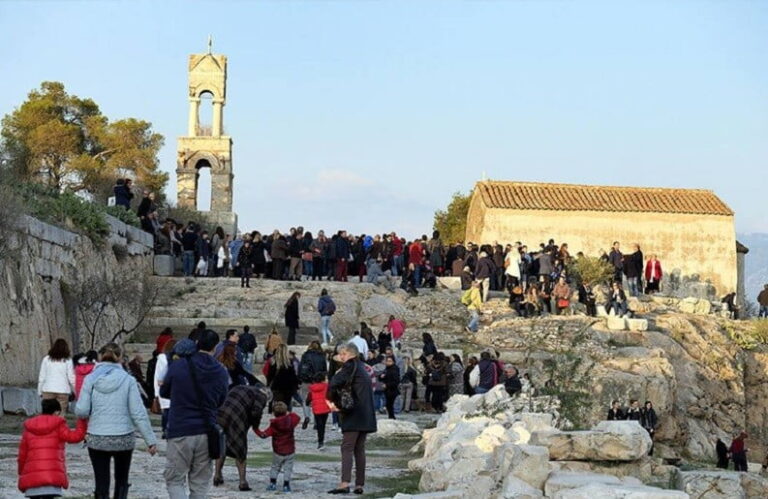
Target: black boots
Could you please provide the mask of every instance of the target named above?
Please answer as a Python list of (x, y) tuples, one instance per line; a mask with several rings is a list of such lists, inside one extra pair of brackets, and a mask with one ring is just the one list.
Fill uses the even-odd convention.
[(127, 499), (128, 497), (128, 490), (130, 486), (130, 484), (125, 484), (127, 485), (120, 486), (116, 486), (114, 499)]

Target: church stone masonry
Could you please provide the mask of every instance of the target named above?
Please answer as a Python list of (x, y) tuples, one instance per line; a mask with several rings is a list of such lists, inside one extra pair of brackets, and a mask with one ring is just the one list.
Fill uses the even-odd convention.
[(572, 256), (580, 251), (587, 255), (598, 256), (601, 250), (610, 251), (612, 241), (620, 241), (622, 253), (630, 253), (632, 243), (639, 243), (646, 259), (652, 254), (657, 254), (667, 278), (675, 270), (682, 276), (710, 282), (721, 296), (735, 291), (740, 302), (743, 297), (743, 283), (738, 282), (738, 254), (743, 258), (746, 248), (737, 250), (733, 211), (712, 192), (708, 190), (598, 186), (506, 181), (481, 181), (476, 184), (471, 197), (467, 219), (466, 240), (479, 244), (524, 242), (532, 249), (553, 237), (558, 244), (567, 242)]
[[(233, 210), (232, 202), (233, 186), (232, 151), (232, 138), (224, 134), (223, 121), (223, 110), (226, 100), (227, 56), (212, 53), (210, 39), (208, 53), (190, 55), (188, 66), (188, 85), (189, 115), (187, 136), (179, 137), (177, 149), (177, 202), (179, 206), (197, 210), (197, 199), (199, 172), (201, 168), (210, 168), (211, 176), (211, 209), (205, 214), (211, 223), (222, 226), (226, 232), (235, 236), (237, 229), (237, 217)], [(213, 115), (211, 128), (201, 128), (199, 117), (201, 97), (204, 93), (212, 96)]]

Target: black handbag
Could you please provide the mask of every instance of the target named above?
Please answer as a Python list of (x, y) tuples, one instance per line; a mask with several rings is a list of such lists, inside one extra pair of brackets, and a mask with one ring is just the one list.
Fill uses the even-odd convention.
[(221, 458), (226, 453), (226, 436), (223, 428), (218, 423), (210, 421), (202, 403), (203, 399), (202, 392), (197, 380), (196, 371), (190, 357), (187, 357), (187, 362), (195, 391), (199, 408), (203, 415), (203, 419), (207, 428), (207, 438), (209, 458), (215, 460)]
[(339, 406), (339, 410), (342, 412), (350, 412), (354, 409), (356, 404), (354, 394), (352, 388), (352, 383), (356, 374), (358, 360), (355, 361), (352, 374), (346, 384), (338, 390)]

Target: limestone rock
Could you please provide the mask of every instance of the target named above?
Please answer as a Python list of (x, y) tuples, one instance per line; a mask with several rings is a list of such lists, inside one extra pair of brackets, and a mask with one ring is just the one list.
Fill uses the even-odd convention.
[(401, 420), (379, 419), (377, 422), (377, 432), (372, 435), (373, 438), (382, 439), (421, 439), (422, 433), (418, 426), (413, 422)]
[(740, 473), (741, 484), (747, 499), (755, 499), (768, 497), (768, 478), (767, 478), (756, 473), (748, 472), (750, 473)]
[(627, 326), (630, 331), (648, 331), (648, 323), (647, 319), (634, 318), (626, 319)]
[(498, 472), (498, 477), (500, 481), (507, 477), (514, 477), (524, 482), (533, 488), (541, 490), (550, 472), (549, 453), (548, 449), (544, 447), (525, 445), (519, 445), (507, 444), (497, 450), (498, 454), (497, 461), (499, 463)]
[(633, 461), (641, 458), (649, 452), (652, 442), (646, 431), (635, 421), (602, 421), (591, 431), (560, 432), (556, 431), (541, 431), (533, 432), (529, 444), (549, 447), (550, 458), (554, 460), (597, 461)]
[(613, 315), (609, 315), (607, 318), (607, 325), (608, 329), (613, 330), (624, 330), (627, 328), (626, 321), (624, 317), (620, 317)]
[(599, 483), (595, 483), (575, 488), (562, 490), (551, 496), (555, 499), (669, 499), (688, 499), (689, 495), (680, 491), (668, 490), (652, 487), (640, 485), (620, 485)]
[(551, 473), (544, 486), (544, 490), (547, 497), (554, 497), (560, 492), (565, 490), (577, 488), (596, 483), (617, 486), (622, 482), (616, 477), (608, 475), (592, 473), (564, 472), (559, 471)]
[(687, 471), (678, 473), (677, 488), (687, 493), (692, 497), (704, 499), (746, 499), (746, 495), (741, 483), (741, 473), (737, 472), (719, 471)]
[(175, 269), (174, 257), (170, 255), (155, 255), (153, 261), (153, 266), (154, 274), (160, 276), (173, 276)]
[(409, 494), (399, 493), (395, 495), (393, 499), (464, 499), (465, 490), (452, 490), (450, 491), (431, 492), (418, 494)]
[(543, 497), (543, 494), (541, 490), (533, 487), (524, 481), (521, 480), (510, 475), (504, 479), (501, 490), (497, 496), (498, 499), (533, 499)]
[(41, 410), (40, 405), (40, 399), (35, 389), (29, 389), (9, 387), (2, 389), (2, 395), (3, 411), (7, 413), (16, 414), (22, 414), (26, 416), (30, 416), (38, 414)]

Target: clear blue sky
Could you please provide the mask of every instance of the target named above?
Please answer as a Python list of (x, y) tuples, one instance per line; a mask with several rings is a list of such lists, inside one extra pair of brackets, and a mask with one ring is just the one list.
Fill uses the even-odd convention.
[(376, 232), (393, 229), (410, 236), (430, 231), (434, 209), (444, 206), (454, 191), (468, 191), (484, 171), (490, 179), (705, 188), (715, 190), (737, 213), (737, 230), (768, 232), (765, 200), (768, 181), (768, 2), (577, 2), (449, 1), (429, 2), (172, 2), (0, 2), (0, 114), (11, 112), (41, 80), (62, 80), (70, 92), (95, 99), (110, 118), (132, 116), (149, 120), (167, 139), (161, 157), (162, 169), (174, 172), (176, 137), (185, 133), (187, 120), (186, 69), (188, 53), (204, 52), (208, 33), (214, 36), (214, 51), (229, 56), (228, 97), (224, 125), (234, 141), (235, 205), (243, 227), (267, 230), (301, 224), (306, 227)]

